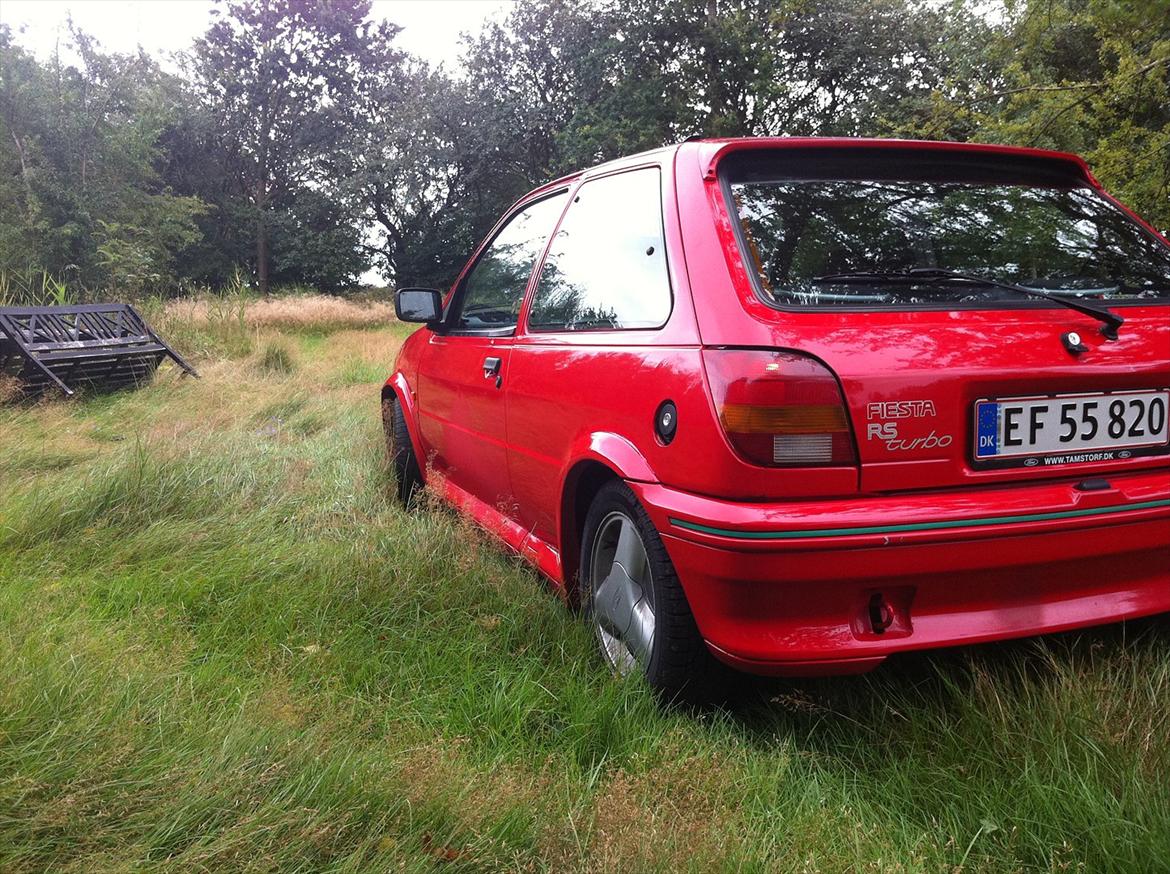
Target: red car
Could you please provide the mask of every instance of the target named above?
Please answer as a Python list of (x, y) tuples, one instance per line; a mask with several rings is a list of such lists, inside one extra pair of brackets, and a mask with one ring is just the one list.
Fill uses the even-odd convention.
[(864, 672), (896, 652), (1032, 635), (1170, 611), (1170, 244), (1101, 189), (1082, 160), (1069, 154), (985, 145), (872, 140), (783, 138), (693, 141), (624, 159), (546, 184), (505, 213), (447, 294), (403, 288), (396, 297), (399, 318), (427, 325), (407, 339), (383, 392), (384, 419), (402, 498), (424, 483), (536, 566), (588, 618), (606, 661), (619, 672), (639, 671), (664, 695), (684, 694), (718, 662), (759, 674), (806, 675)]

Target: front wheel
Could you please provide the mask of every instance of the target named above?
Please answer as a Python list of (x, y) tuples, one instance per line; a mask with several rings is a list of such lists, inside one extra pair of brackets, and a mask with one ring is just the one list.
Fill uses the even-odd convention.
[(701, 637), (670, 558), (648, 515), (626, 483), (615, 481), (603, 486), (593, 501), (585, 521), (580, 567), (581, 599), (584, 614), (594, 630), (603, 658), (614, 672), (623, 676), (639, 671), (654, 691), (665, 700), (707, 701), (714, 695), (716, 678), (727, 672), (710, 654)]
[(404, 505), (408, 505), (416, 492), (423, 484), (420, 468), (413, 447), (401, 405), (396, 397), (387, 397), (382, 399), (382, 415), (387, 452), (395, 475), (397, 496)]

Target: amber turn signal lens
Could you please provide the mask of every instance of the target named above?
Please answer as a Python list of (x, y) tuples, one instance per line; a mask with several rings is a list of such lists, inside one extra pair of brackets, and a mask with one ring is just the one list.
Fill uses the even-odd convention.
[(720, 411), (725, 430), (744, 433), (795, 434), (815, 434), (828, 432), (849, 431), (844, 409), (839, 405), (818, 405), (771, 407), (756, 407), (744, 404), (728, 404)]

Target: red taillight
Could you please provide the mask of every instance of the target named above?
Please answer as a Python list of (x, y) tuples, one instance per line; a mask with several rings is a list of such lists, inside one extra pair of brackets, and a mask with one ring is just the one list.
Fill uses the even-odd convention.
[(732, 446), (747, 460), (764, 466), (815, 466), (856, 464), (856, 456), (846, 408), (836, 378), (827, 368), (814, 359), (793, 353), (764, 350), (704, 350), (703, 359), (720, 422)]

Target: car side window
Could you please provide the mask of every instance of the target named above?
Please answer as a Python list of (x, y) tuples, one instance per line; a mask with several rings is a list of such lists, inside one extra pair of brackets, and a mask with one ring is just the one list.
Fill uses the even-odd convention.
[(457, 312), (449, 322), (455, 331), (499, 331), (516, 327), (519, 311), (534, 265), (564, 207), (566, 191), (531, 204), (515, 214), (493, 239), (465, 278)]
[(529, 313), (528, 328), (534, 331), (561, 331), (658, 328), (665, 324), (673, 305), (665, 254), (659, 168), (645, 168), (586, 181), (578, 190), (548, 251)]

